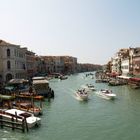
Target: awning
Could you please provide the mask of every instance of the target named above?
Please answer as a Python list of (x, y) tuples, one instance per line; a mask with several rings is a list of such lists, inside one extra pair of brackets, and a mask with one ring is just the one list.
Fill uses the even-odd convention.
[(15, 98), (12, 96), (4, 95), (0, 94), (0, 99), (5, 100), (10, 100)]
[(130, 77), (122, 75), (116, 77), (120, 78), (125, 79), (130, 79)]
[(110, 73), (106, 74), (112, 77), (120, 76), (119, 75), (119, 74), (115, 72)]
[(140, 82), (140, 78), (130, 78), (129, 80), (133, 81)]
[(11, 79), (8, 83), (14, 84), (18, 84), (26, 82), (28, 82), (28, 80), (22, 79)]

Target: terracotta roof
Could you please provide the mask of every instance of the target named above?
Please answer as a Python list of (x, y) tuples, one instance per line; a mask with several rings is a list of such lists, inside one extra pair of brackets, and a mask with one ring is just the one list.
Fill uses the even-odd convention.
[(7, 42), (3, 40), (0, 40), (0, 46), (6, 46), (11, 45), (18, 46)]

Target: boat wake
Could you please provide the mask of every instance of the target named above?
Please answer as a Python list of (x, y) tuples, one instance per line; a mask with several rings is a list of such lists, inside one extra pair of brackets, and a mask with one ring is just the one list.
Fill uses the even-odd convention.
[(75, 98), (76, 100), (83, 101), (81, 98), (75, 95), (72, 95), (74, 99)]
[[(75, 93), (71, 95), (74, 99), (81, 101), (85, 101), (83, 99), (76, 95), (76, 90), (72, 89), (70, 89), (71, 93)], [(89, 99), (90, 98), (86, 99), (89, 100)]]
[(100, 90), (102, 91), (98, 91), (97, 90), (96, 95), (107, 100), (112, 100), (116, 98), (116, 94), (112, 93), (112, 91), (108, 90)]
[(101, 98), (108, 100), (110, 100), (108, 97), (100, 95), (97, 91), (96, 94), (96, 95)]

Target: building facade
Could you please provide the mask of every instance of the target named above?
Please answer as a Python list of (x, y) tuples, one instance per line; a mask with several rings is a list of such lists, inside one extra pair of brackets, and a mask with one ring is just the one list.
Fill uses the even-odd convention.
[(135, 77), (136, 76), (140, 77), (140, 48), (136, 47), (138, 48), (130, 48), (130, 54), (132, 55), (131, 57), (132, 61), (131, 59), (132, 63), (132, 73)]
[(36, 74), (36, 70), (35, 59), (36, 61), (35, 57), (35, 53), (31, 51), (30, 51), (26, 48), (22, 48), (25, 52), (26, 66), (27, 76), (28, 78), (32, 77)]
[(6, 82), (13, 78), (27, 78), (26, 65), (25, 50), (21, 49), (19, 45), (15, 45), (10, 43), (8, 43), (2, 40), (0, 40), (0, 77), (1, 81)]

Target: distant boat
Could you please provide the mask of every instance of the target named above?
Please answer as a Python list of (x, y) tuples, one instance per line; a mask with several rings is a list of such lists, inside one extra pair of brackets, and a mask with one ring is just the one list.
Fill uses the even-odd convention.
[(110, 100), (115, 99), (116, 95), (117, 94), (114, 94), (111, 90), (105, 89), (101, 89), (101, 90), (97, 92), (97, 96), (98, 95), (103, 98)]
[(68, 79), (68, 76), (62, 75), (61, 76), (60, 74), (59, 79), (62, 80)]
[(92, 91), (95, 91), (96, 90), (94, 85), (92, 84), (86, 84), (85, 87), (85, 89)]

